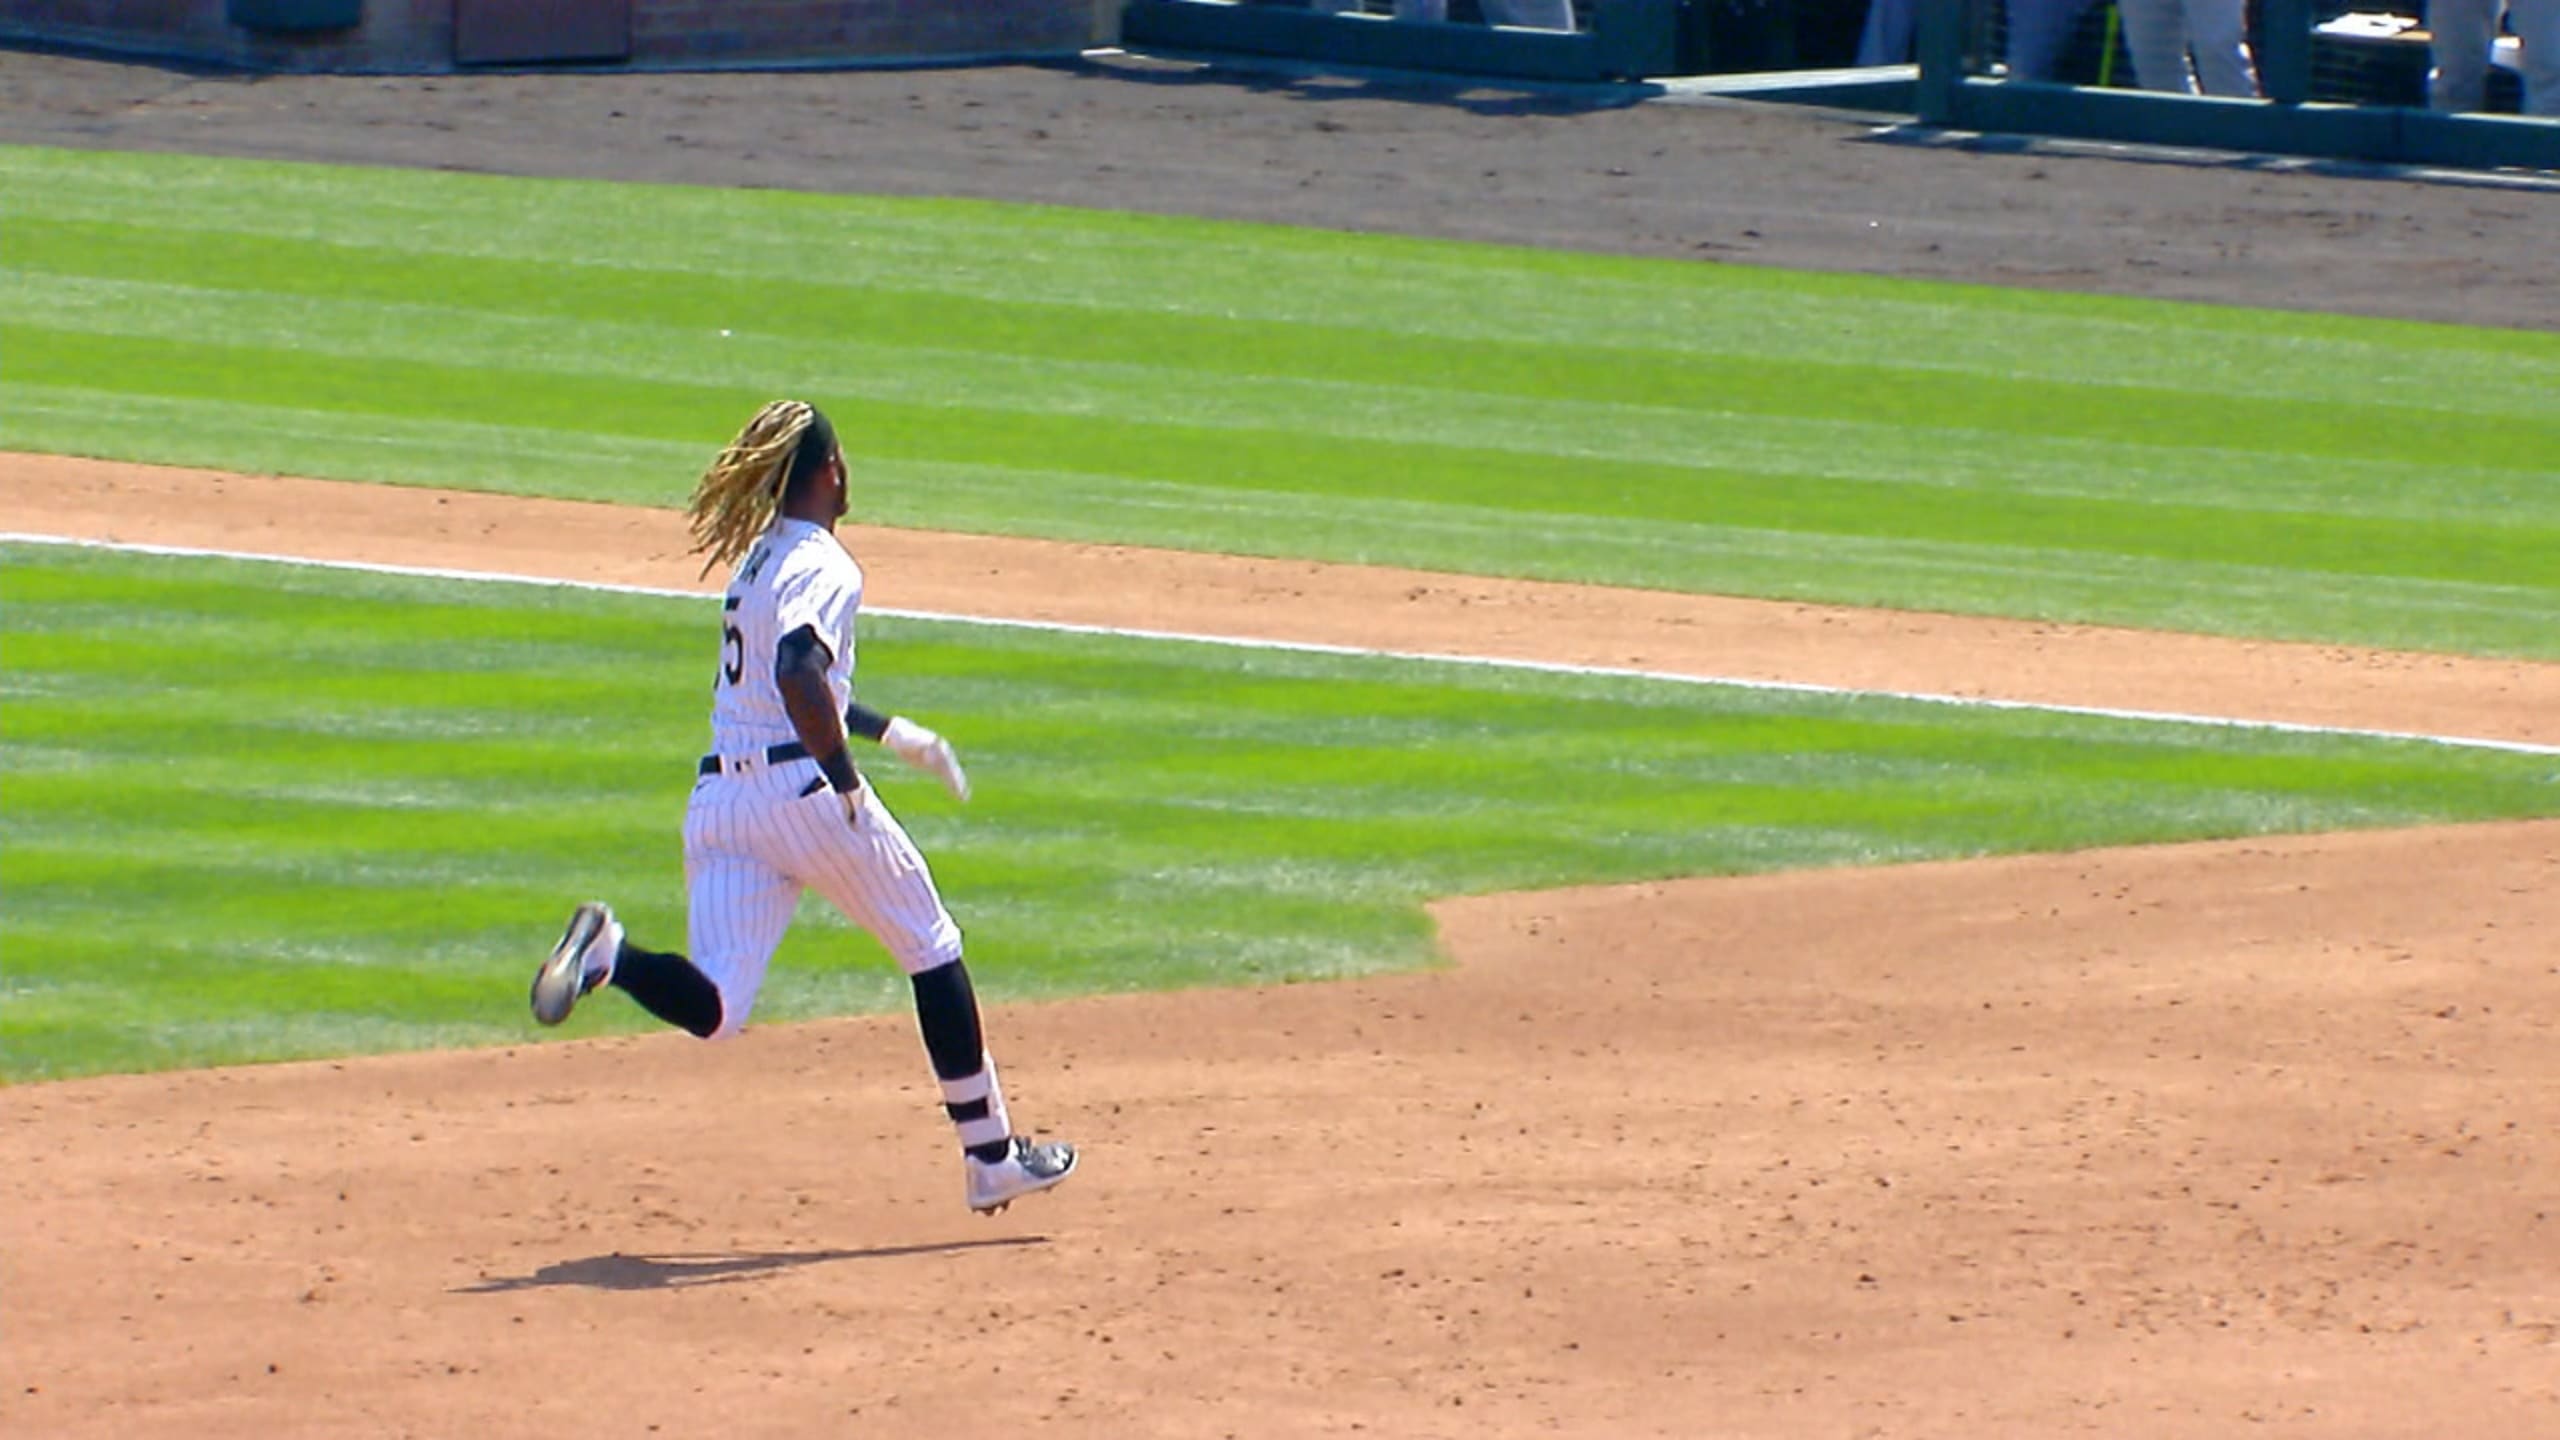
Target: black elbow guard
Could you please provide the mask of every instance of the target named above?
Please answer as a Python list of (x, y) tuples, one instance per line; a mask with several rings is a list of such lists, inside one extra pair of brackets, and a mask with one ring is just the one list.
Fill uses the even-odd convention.
[(826, 667), (826, 649), (811, 626), (803, 625), (783, 636), (777, 643), (775, 659), (775, 672), (777, 676), (805, 670), (822, 674)]

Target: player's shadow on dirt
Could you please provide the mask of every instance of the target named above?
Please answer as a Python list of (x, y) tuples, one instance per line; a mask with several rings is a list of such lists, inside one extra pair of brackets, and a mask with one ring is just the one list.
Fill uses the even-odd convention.
[(989, 1239), (886, 1247), (724, 1255), (628, 1255), (617, 1253), (554, 1263), (525, 1276), (487, 1278), (451, 1292), (461, 1294), (505, 1293), (538, 1288), (571, 1286), (614, 1291), (639, 1291), (731, 1283), (799, 1266), (849, 1261), (876, 1260), (1046, 1244), (1045, 1236), (1014, 1236)]

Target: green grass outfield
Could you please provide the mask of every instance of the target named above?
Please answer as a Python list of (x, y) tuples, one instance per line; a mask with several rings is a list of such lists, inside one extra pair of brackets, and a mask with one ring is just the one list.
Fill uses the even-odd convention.
[[(874, 772), (936, 865), (994, 998), (1326, 977), (1429, 962), (1422, 901), (1445, 893), (2242, 834), (2551, 813), (2560, 794), (2552, 756), (2182, 725), (887, 619), (869, 625), (862, 660), (875, 694), (962, 739), (979, 796), (964, 809), (892, 762)], [(10, 1079), (526, 1039), (524, 983), (572, 900), (608, 896), (644, 938), (682, 943), (678, 830), (716, 647), (714, 602), (19, 545), (0, 549), (6, 911), (0, 1065)], [(904, 1005), (903, 980), (872, 942), (812, 902), (785, 947), (759, 1016), (767, 1020)], [(653, 1025), (618, 1002), (582, 1010), (570, 1034)]]
[(2344, 319), (989, 204), (636, 186), (41, 149), (0, 149), (9, 209), (0, 256), (0, 447), (675, 505), (706, 456), (762, 398), (805, 394), (837, 415), (862, 475), (861, 517), (877, 522), (2239, 634), (2560, 659), (2560, 335)]
[[(890, 523), (2560, 659), (2560, 338), (988, 205), (608, 185), (0, 148), (0, 447), (668, 505), (756, 402), (797, 392), (837, 414), (864, 478), (860, 518)], [(1440, 893), (2268, 832), (2560, 813), (2552, 758), (2426, 745), (883, 620), (866, 630), (866, 693), (953, 733), (981, 790), (965, 810), (890, 765), (883, 786), (933, 856), (996, 998), (1356, 974), (1428, 961), (1422, 900)], [(15, 1079), (525, 1039), (524, 978), (573, 899), (607, 895), (649, 936), (681, 933), (678, 834), (714, 644), (700, 602), (13, 546), (0, 553), (0, 1076)], [(902, 982), (870, 944), (812, 906), (780, 958), (763, 1020), (901, 1006)], [(571, 1032), (644, 1025), (610, 1004)]]

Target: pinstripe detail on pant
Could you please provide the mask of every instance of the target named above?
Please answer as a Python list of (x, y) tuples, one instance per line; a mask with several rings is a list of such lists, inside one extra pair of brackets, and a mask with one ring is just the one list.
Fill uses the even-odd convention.
[(926, 862), (898, 821), (866, 783), (852, 823), (834, 791), (803, 792), (816, 767), (806, 760), (699, 779), (689, 805), (684, 830), (689, 901), (689, 948), (694, 964), (720, 988), (725, 1016), (716, 1039), (742, 1028), (804, 888), (816, 891), (855, 924), (874, 936), (910, 976), (951, 962), (961, 955), (961, 932), (940, 899)]

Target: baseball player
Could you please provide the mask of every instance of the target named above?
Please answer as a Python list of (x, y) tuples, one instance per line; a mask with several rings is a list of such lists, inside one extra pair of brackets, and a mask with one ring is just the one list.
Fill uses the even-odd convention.
[(962, 954), (961, 933), (941, 900), (923, 857), (848, 755), (848, 735), (859, 735), (936, 777), (958, 801), (968, 799), (968, 781), (950, 745), (930, 729), (851, 701), (862, 571), (834, 535), (847, 506), (848, 472), (830, 422), (808, 403), (780, 400), (762, 407), (703, 474), (689, 509), (695, 552), (707, 555), (703, 573), (730, 561), (712, 712), (712, 752), (701, 759), (684, 826), (690, 957), (637, 946), (604, 903), (580, 904), (530, 987), (535, 1020), (556, 1026), (589, 991), (619, 987), (655, 1016), (708, 1040), (741, 1030), (804, 888), (814, 889), (883, 944), (910, 978), (922, 1038), (964, 1153), (965, 1202), (985, 1214), (1068, 1179), (1078, 1159), (1070, 1144), (1032, 1141), (1014, 1133)]
[(2433, 60), (2428, 87), (2429, 107), (2441, 111), (2478, 111), (2484, 107), (2488, 72), (2502, 11), (2508, 28), (2518, 37), (2523, 85), (2521, 112), (2529, 116), (2560, 117), (2560, 0), (2433, 0), (2426, 8)]
[[(2244, 0), (2117, 0), (2137, 84), (2148, 90), (2253, 99), (2259, 92), (2253, 57), (2247, 44)], [(2011, 0), (2007, 7), (2007, 62), (2011, 79), (2051, 81), (2083, 15), (2096, 0)]]

